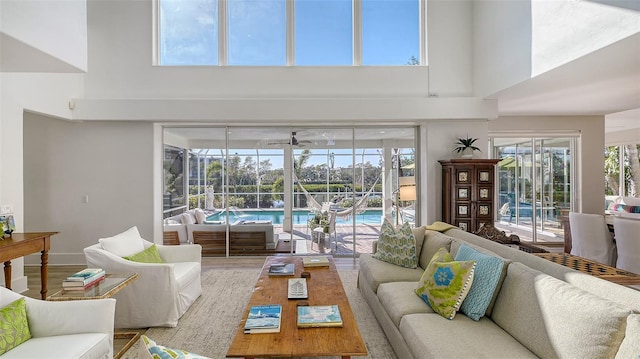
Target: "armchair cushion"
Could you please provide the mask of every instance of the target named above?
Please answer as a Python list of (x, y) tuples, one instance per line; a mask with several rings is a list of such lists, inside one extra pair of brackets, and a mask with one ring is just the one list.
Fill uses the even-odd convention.
[(123, 232), (112, 237), (104, 238), (100, 238), (99, 241), (101, 248), (112, 253), (120, 257), (129, 256), (143, 251), (145, 248), (143, 244), (142, 239), (136, 226), (135, 226)]
[(0, 355), (10, 350), (31, 338), (27, 319), (25, 299), (21, 298), (0, 309)]
[(122, 257), (125, 259), (136, 262), (147, 263), (165, 263), (161, 257), (155, 244), (154, 244), (140, 252), (130, 256)]

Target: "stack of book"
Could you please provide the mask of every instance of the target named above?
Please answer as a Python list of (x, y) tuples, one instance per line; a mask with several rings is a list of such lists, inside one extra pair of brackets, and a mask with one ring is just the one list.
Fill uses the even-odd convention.
[(280, 331), (282, 307), (281, 305), (258, 305), (251, 307), (245, 324), (244, 331), (245, 334), (272, 333), (279, 333)]
[(97, 284), (105, 279), (105, 270), (98, 268), (88, 268), (73, 274), (65, 279), (62, 284), (63, 289), (68, 290), (84, 290), (89, 288)]

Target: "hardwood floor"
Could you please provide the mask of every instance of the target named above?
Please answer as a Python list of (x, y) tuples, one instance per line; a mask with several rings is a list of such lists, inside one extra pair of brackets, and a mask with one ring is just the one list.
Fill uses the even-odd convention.
[[(202, 262), (202, 269), (261, 269), (266, 257), (245, 257), (219, 258), (203, 257)], [(47, 282), (48, 288), (48, 296), (61, 289), (62, 281), (68, 276), (86, 267), (83, 265), (49, 265)], [(28, 278), (28, 290), (22, 294), (33, 298), (40, 299), (40, 266), (26, 266), (23, 271)], [(338, 257), (334, 259), (338, 270), (350, 270), (359, 268), (358, 259), (347, 257)]]

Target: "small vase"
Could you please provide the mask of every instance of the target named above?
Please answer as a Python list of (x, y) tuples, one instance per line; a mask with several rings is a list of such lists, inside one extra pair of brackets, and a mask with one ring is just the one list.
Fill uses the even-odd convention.
[(473, 149), (469, 148), (467, 148), (462, 151), (462, 153), (461, 158), (466, 159), (472, 159), (474, 156), (473, 151), (474, 153)]

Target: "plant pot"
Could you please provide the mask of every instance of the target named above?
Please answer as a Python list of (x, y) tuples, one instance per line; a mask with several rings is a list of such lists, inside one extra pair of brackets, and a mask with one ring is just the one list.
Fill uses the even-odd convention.
[(469, 148), (466, 148), (466, 149), (462, 151), (461, 158), (466, 159), (472, 159), (474, 156), (473, 149)]

